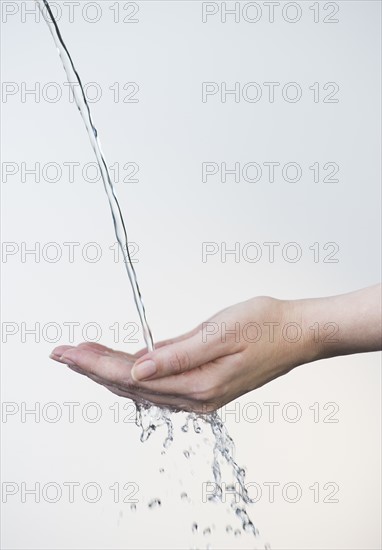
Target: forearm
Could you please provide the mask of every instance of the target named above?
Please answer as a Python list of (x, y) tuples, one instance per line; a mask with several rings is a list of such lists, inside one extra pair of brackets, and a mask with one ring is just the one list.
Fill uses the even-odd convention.
[(306, 359), (310, 361), (341, 355), (377, 351), (381, 349), (381, 285), (374, 286), (346, 294), (331, 297), (302, 300), (295, 301), (295, 307), (300, 311), (302, 323), (305, 329), (304, 334), (303, 352)]

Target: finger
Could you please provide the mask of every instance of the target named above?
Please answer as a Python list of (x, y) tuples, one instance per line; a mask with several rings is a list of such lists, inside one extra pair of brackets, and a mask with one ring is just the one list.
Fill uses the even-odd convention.
[[(160, 348), (177, 342), (182, 341), (190, 337), (199, 332), (200, 328), (199, 326), (194, 329), (193, 330), (174, 338), (168, 339), (155, 343), (155, 350)], [(135, 355), (135, 357), (139, 358), (147, 354), (148, 352), (148, 348), (146, 347), (133, 354)]]
[(51, 352), (51, 356), (57, 357), (61, 357), (65, 352), (76, 347), (79, 348), (83, 348), (91, 350), (97, 353), (112, 353), (113, 351), (112, 349), (100, 344), (93, 342), (88, 342), (86, 341), (81, 343), (77, 346), (65, 345), (61, 345), (57, 347)]
[(108, 353), (113, 353), (114, 351), (113, 349), (97, 343), (95, 342), (88, 342), (86, 341), (81, 343), (76, 347), (80, 348), (84, 348), (95, 352), (107, 354)]
[(189, 370), (181, 376), (173, 375), (159, 379), (137, 384), (131, 379), (130, 372), (134, 358), (125, 353), (122, 358), (119, 352), (113, 352), (112, 356), (99, 355), (83, 347), (77, 348), (71, 348), (62, 356), (61, 361), (66, 363), (70, 369), (89, 378), (95, 382), (104, 386), (118, 395), (130, 398), (140, 402), (144, 401), (153, 403), (159, 406), (169, 407), (179, 410), (197, 410), (206, 412), (217, 409), (217, 405), (208, 397), (222, 367), (221, 359), (203, 365), (197, 369)]
[(51, 358), (59, 362), (61, 362), (61, 360), (60, 359), (63, 354), (70, 349), (73, 349), (74, 347), (75, 346), (66, 345), (62, 345), (55, 348), (54, 349), (49, 356)]
[[(92, 351), (98, 354), (108, 354), (113, 351), (111, 349), (96, 343), (88, 342), (83, 342), (77, 346), (77, 348), (85, 349)], [(75, 348), (75, 346), (66, 345), (62, 345), (57, 347), (51, 352), (50, 357), (58, 362), (65, 364), (65, 361), (61, 360), (62, 355), (68, 351)]]
[(84, 346), (75, 348), (71, 348), (64, 352), (60, 358), (60, 362), (67, 364), (72, 367), (79, 367), (87, 375), (94, 375), (99, 377), (106, 381), (114, 383), (117, 382), (127, 386), (133, 385), (130, 373), (134, 361), (134, 357), (127, 354), (122, 354), (110, 351), (106, 354), (95, 351)]
[(167, 391), (157, 392), (150, 388), (143, 389), (136, 386), (121, 386), (122, 382), (117, 380), (113, 382), (91, 372), (88, 367), (81, 366), (70, 364), (68, 366), (71, 370), (88, 378), (96, 383), (105, 387), (110, 391), (121, 397), (129, 398), (137, 402), (154, 404), (158, 406), (175, 408), (178, 410), (191, 410), (195, 405), (193, 400), (185, 396), (172, 395), (168, 393), (168, 388), (164, 387)]
[(165, 402), (174, 404), (180, 409), (186, 410), (185, 403), (193, 403), (200, 410), (204, 410), (208, 409), (213, 410), (217, 408), (216, 404), (219, 400), (220, 394), (225, 392), (224, 375), (226, 374), (227, 366), (230, 361), (226, 363), (227, 357), (223, 357), (194, 369), (187, 371), (181, 375), (172, 375), (157, 379), (140, 382), (137, 388), (137, 392), (152, 391), (153, 395), (149, 399), (155, 402), (158, 398), (165, 398)]
[(134, 381), (152, 380), (173, 375), (180, 374), (209, 362), (224, 354), (224, 346), (219, 346), (219, 340), (213, 339), (207, 343), (202, 340), (202, 332), (199, 331), (189, 338), (164, 346), (139, 358), (134, 365), (131, 375)]
[[(66, 346), (67, 350), (59, 359), (60, 362), (65, 364), (74, 371), (80, 374), (87, 376), (97, 383), (104, 385), (113, 385), (123, 391), (138, 390), (138, 386), (136, 382), (132, 380), (130, 373), (135, 357), (126, 353), (111, 350), (112, 353), (106, 355), (89, 349), (85, 346), (74, 347)], [(167, 401), (171, 394), (171, 389), (165, 380), (158, 380), (155, 387), (152, 382), (150, 387), (145, 388), (139, 387), (139, 393), (145, 394), (148, 399), (150, 395), (158, 394), (163, 394), (163, 400), (159, 399), (164, 405)]]
[(191, 395), (196, 391), (194, 384), (189, 382), (189, 378), (186, 374), (191, 376), (191, 372), (186, 373), (184, 378), (179, 379), (179, 377), (174, 375), (161, 379), (138, 383), (131, 378), (131, 369), (135, 358), (126, 354), (121, 356), (120, 352), (115, 352), (111, 355), (101, 355), (83, 347), (72, 347), (60, 357), (60, 361), (76, 372), (89, 377), (94, 381), (100, 384), (113, 386), (123, 391), (135, 391), (147, 396), (157, 396), (158, 400), (164, 404), (175, 397)]

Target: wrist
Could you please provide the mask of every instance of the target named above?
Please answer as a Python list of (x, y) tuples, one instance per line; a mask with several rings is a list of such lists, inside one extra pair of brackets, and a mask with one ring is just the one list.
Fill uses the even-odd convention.
[[(313, 332), (309, 328), (311, 324), (310, 304), (310, 300), (280, 300), (273, 298), (268, 298), (265, 307), (267, 311), (267, 323), (263, 323), (269, 328), (270, 332), (268, 341), (272, 343), (275, 353), (272, 360), (278, 375), (285, 374), (296, 367), (316, 360), (321, 358), (322, 348), (320, 342), (315, 341)], [(256, 305), (257, 312), (259, 304), (257, 300)]]
[[(323, 340), (323, 331), (329, 329), (329, 323), (323, 321), (319, 312), (323, 309), (321, 304), (319, 304), (319, 300), (304, 299), (300, 300), (288, 300), (283, 302), (283, 352), (287, 354), (288, 360), (293, 362), (293, 366), (297, 366), (324, 358), (326, 351)], [(295, 343), (293, 340), (293, 333), (295, 336)], [(291, 326), (290, 330), (286, 329)]]
[(300, 311), (303, 336), (302, 351), (302, 356), (305, 363), (312, 362), (328, 357), (334, 352), (333, 345), (338, 342), (338, 327), (337, 323), (326, 316), (326, 311), (327, 305), (325, 302), (326, 298), (318, 299), (305, 299), (296, 301), (296, 306)]

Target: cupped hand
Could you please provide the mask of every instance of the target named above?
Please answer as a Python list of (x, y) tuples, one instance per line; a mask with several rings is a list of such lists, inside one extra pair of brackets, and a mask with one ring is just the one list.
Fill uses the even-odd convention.
[(313, 358), (304, 355), (304, 336), (297, 340), (292, 337), (285, 339), (282, 335), (286, 324), (301, 326), (301, 313), (294, 302), (282, 301), (267, 297), (257, 297), (230, 307), (220, 312), (188, 333), (175, 339), (159, 343), (153, 352), (142, 351), (135, 355), (111, 349), (94, 343), (84, 343), (77, 346), (60, 346), (53, 350), (51, 357), (104, 386), (117, 395), (177, 409), (207, 413), (215, 410), (243, 394), (261, 386), (273, 379), (286, 373), (296, 366)]

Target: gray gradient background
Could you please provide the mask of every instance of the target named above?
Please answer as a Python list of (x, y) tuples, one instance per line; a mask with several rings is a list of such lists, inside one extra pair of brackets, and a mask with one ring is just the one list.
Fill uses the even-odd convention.
[[(275, 23), (220, 23), (218, 16), (205, 25), (201, 21), (201, 2), (140, 2), (139, 24), (114, 24), (108, 3), (103, 1), (104, 15), (98, 23), (91, 25), (78, 16), (73, 24), (64, 19), (59, 24), (84, 82), (98, 81), (104, 90), (103, 98), (92, 108), (108, 163), (134, 161), (140, 165), (139, 183), (116, 185), (131, 240), (141, 246), (136, 267), (155, 341), (182, 333), (223, 307), (262, 293), (286, 299), (337, 294), (372, 284), (380, 280), (380, 2), (340, 2), (339, 24), (312, 24), (307, 2), (301, 3), (305, 15), (298, 24), (288, 24), (279, 17)], [(2, 349), (2, 401), (100, 403), (105, 412), (102, 422), (21, 423), (19, 415), (2, 424), (2, 481), (96, 481), (106, 487), (116, 481), (134, 481), (140, 488), (141, 515), (125, 511), (105, 498), (98, 503), (22, 504), (16, 496), (2, 507), (2, 546), (7, 549), (80, 548), (189, 548), (193, 543), (189, 527), (193, 517), (177, 504), (177, 480), (173, 480), (174, 505), (165, 510), (147, 513), (146, 501), (159, 494), (158, 468), (162, 435), (155, 434), (152, 441), (142, 446), (134, 424), (114, 423), (108, 407), (122, 400), (47, 358), (54, 344), (29, 338), (25, 344), (15, 335)], [(291, 505), (279, 498), (271, 505), (263, 498), (252, 509), (251, 516), (274, 549), (380, 549), (380, 356), (373, 354), (332, 359), (303, 367), (243, 398), (239, 402), (298, 402), (304, 409), (303, 419), (294, 425), (283, 421), (250, 423), (227, 415), (227, 426), (237, 445), (236, 459), (247, 467), (248, 481), (296, 481), (304, 488), (302, 501)], [(109, 326), (116, 322), (138, 321), (123, 266), (113, 262), (108, 246), (115, 241), (102, 183), (89, 184), (78, 175), (75, 182), (23, 183), (15, 176), (3, 185), (3, 241), (32, 242), (96, 241), (106, 248), (101, 262), (90, 264), (78, 257), (74, 263), (21, 262), (18, 255), (3, 263), (2, 321), (24, 322), (98, 322), (103, 328), (102, 344), (115, 346)], [(3, 162), (90, 162), (94, 160), (82, 122), (74, 105), (63, 99), (57, 103), (20, 101), (20, 94), (3, 103)], [(65, 76), (46, 25), (14, 16), (3, 26), (2, 79), (7, 82), (65, 82)], [(220, 103), (217, 98), (201, 103), (202, 81), (300, 82), (306, 93), (300, 103)], [(304, 166), (304, 177), (297, 183), (201, 182), (201, 162), (263, 161), (298, 162)], [(292, 265), (279, 258), (273, 263), (220, 262), (217, 255), (206, 263), (201, 262), (202, 241), (234, 242), (298, 241), (304, 249), (304, 258)], [(336, 161), (340, 166), (340, 183), (313, 184), (308, 166), (316, 162)], [(339, 104), (313, 103), (308, 87), (314, 82), (336, 81), (340, 86)], [(137, 81), (140, 85), (139, 104), (114, 103), (108, 87), (115, 82)], [(339, 263), (313, 263), (308, 247), (315, 241), (339, 243)], [(313, 423), (309, 405), (336, 401), (340, 408), (338, 424)], [(309, 485), (333, 481), (340, 486), (338, 504), (314, 503)], [(204, 479), (197, 469), (193, 482), (196, 486)], [(118, 346), (134, 352), (141, 344)], [(186, 462), (178, 475), (188, 478)]]

